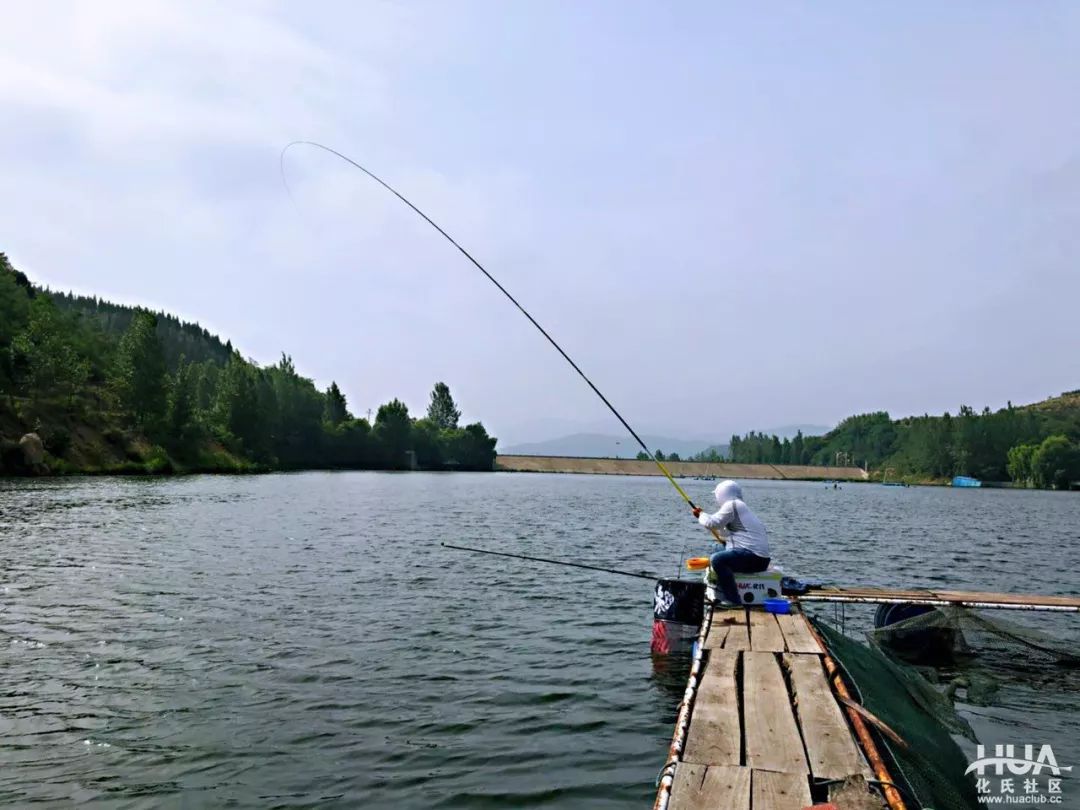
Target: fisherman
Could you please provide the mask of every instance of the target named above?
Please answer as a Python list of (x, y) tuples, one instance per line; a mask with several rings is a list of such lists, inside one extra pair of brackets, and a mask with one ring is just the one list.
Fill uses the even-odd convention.
[(742, 489), (736, 481), (726, 480), (717, 485), (714, 491), (715, 498), (720, 505), (720, 510), (712, 514), (704, 513), (700, 507), (694, 507), (693, 514), (704, 527), (717, 530), (727, 542), (726, 547), (711, 556), (710, 565), (726, 605), (740, 605), (734, 574), (739, 573), (747, 574), (765, 571), (770, 563), (770, 552), (767, 533), (764, 525), (742, 499)]

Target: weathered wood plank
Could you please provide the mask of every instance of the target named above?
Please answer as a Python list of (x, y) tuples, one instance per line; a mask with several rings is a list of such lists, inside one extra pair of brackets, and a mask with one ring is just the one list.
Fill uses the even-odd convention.
[(786, 648), (784, 636), (778, 625), (774, 614), (761, 610), (748, 610), (750, 631), (751, 649), (755, 651), (776, 652), (784, 652)]
[(724, 644), (724, 650), (743, 651), (751, 649), (751, 642), (748, 626), (740, 624), (731, 626)]
[(715, 650), (711, 652), (697, 692), (683, 756), (685, 762), (709, 765), (741, 765), (741, 732), (736, 675), (738, 651)]
[(709, 630), (703, 645), (703, 648), (707, 650), (714, 650), (723, 647), (729, 631), (729, 625), (721, 624), (714, 621), (710, 626)]
[(786, 684), (775, 654), (763, 652), (744, 652), (742, 684), (747, 764), (753, 768), (781, 772), (806, 774), (809, 770), (804, 751), (802, 738), (797, 725)]
[(872, 773), (853, 737), (842, 711), (829, 686), (820, 656), (807, 654), (786, 654), (783, 659), (791, 677), (792, 690), (795, 698), (797, 715), (808, 755), (810, 770), (814, 777), (826, 779), (842, 779), (848, 776), (860, 774), (870, 777)]
[(811, 588), (807, 593), (812, 594), (817, 593), (835, 595), (843, 595), (862, 596), (878, 598), (904, 598), (935, 597), (937, 592), (925, 589), (891, 589), (868, 586), (847, 587), (826, 586), (818, 588)]
[(823, 651), (817, 641), (811, 633), (805, 615), (798, 613), (792, 614), (777, 614), (775, 618), (783, 634), (789, 651), (795, 653), (822, 653)]
[(748, 629), (748, 619), (746, 609), (732, 609), (715, 609), (713, 616), (713, 627), (722, 626), (724, 630), (724, 641), (723, 645), (724, 649), (743, 650), (750, 649), (750, 639)]
[(681, 762), (676, 768), (669, 807), (673, 810), (750, 810), (751, 769), (739, 766), (707, 766)]
[(987, 592), (944, 591), (935, 591), (936, 595), (943, 599), (956, 602), (980, 602), (1002, 604), (1034, 605), (1052, 607), (1080, 607), (1080, 597), (1075, 596), (1011, 594)]
[(808, 776), (804, 774), (781, 773), (759, 770), (754, 770), (752, 776), (752, 807), (756, 810), (802, 810), (812, 805)]
[(807, 595), (824, 594), (871, 599), (909, 599), (916, 601), (923, 599), (940, 599), (953, 602), (978, 602), (1014, 605), (1031, 605), (1051, 607), (1080, 609), (1080, 596), (1025, 594), (927, 589), (896, 589), (868, 586), (842, 587), (825, 586), (811, 589)]

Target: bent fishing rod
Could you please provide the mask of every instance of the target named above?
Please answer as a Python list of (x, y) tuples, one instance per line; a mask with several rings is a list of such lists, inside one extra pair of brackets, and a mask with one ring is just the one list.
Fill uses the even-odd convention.
[[(698, 508), (663, 464), (649, 448), (627, 421), (569, 355), (508, 290), (463, 247), (440, 226), (402, 194), (374, 173), (342, 153), (318, 142), (299, 140), (288, 143), (282, 150), (279, 157), (279, 168), (282, 180), (291, 198), (292, 190), (288, 183), (284, 165), (286, 153), (294, 146), (308, 146), (320, 149), (342, 160), (362, 172), (396, 197), (431, 226), (449, 242), (485, 276), (530, 322), (558, 352), (612, 413), (659, 469), (693, 511)], [(715, 528), (709, 528), (717, 542), (724, 542)]]
[(475, 553), (520, 559), (535, 562), (593, 570), (613, 574), (646, 579), (654, 581), (660, 578), (645, 572), (631, 572), (622, 570), (567, 561), (505, 552), (501, 552), (440, 542), (440, 546), (447, 548)]

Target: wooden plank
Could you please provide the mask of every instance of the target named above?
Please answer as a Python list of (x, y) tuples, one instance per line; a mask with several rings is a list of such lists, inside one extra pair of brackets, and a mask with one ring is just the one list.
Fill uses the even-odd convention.
[(743, 651), (751, 649), (751, 643), (748, 625), (731, 625), (724, 646), (724, 650)]
[(798, 613), (793, 614), (778, 614), (775, 618), (784, 636), (788, 651), (795, 653), (822, 653), (823, 651), (817, 641), (811, 633), (805, 615)]
[(730, 625), (719, 624), (714, 622), (710, 627), (702, 648), (710, 651), (723, 647), (725, 641), (729, 630)]
[(811, 589), (807, 594), (811, 596), (816, 593), (858, 598), (869, 600), (879, 599), (890, 600), (902, 599), (917, 602), (928, 599), (938, 599), (956, 603), (963, 602), (972, 602), (1011, 605), (1030, 605), (1038, 607), (1072, 608), (1080, 610), (1080, 596), (1023, 594), (1015, 594), (988, 592), (917, 589), (893, 589), (861, 586), (855, 587), (840, 587), (828, 586)]
[(670, 810), (750, 810), (751, 769), (745, 767), (716, 765), (710, 766), (679, 762), (675, 772), (669, 806)]
[(737, 651), (715, 650), (711, 652), (697, 692), (683, 756), (685, 762), (709, 765), (741, 765), (741, 732), (736, 675)]
[(743, 657), (743, 675), (742, 684), (747, 764), (753, 768), (780, 772), (806, 774), (809, 770), (804, 751), (803, 742), (796, 721), (785, 681), (775, 654), (762, 652), (744, 652)]
[(862, 774), (869, 778), (872, 773), (853, 737), (840, 706), (832, 693), (819, 655), (786, 654), (782, 659), (790, 674), (792, 690), (795, 700), (797, 714), (806, 748), (811, 772), (816, 779), (841, 779), (853, 775)]
[(938, 597), (951, 601), (978, 602), (1018, 605), (1029, 605), (1051, 607), (1069, 607), (1080, 608), (1080, 597), (1073, 596), (1009, 594), (984, 592), (946, 591), (935, 591)]
[(763, 610), (748, 610), (750, 630), (751, 649), (755, 651), (778, 652), (784, 652), (786, 648), (784, 637), (773, 614)]
[(754, 769), (752, 776), (752, 807), (756, 810), (802, 810), (813, 805), (808, 778), (805, 774), (781, 773)]
[(714, 622), (720, 621), (727, 629), (724, 645), (724, 649), (739, 650), (750, 650), (750, 643), (747, 610), (743, 608), (715, 610), (714, 615)]

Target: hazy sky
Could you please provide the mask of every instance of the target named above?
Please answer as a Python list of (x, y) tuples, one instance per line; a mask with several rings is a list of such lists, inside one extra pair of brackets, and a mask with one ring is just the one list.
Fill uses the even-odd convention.
[(897, 415), (1030, 401), (1080, 385), (1080, 4), (1035, 2), (760, 4), (584, 2), (49, 3), (4, 2), (0, 72), (0, 250), (41, 283), (159, 307), (205, 324), (262, 364), (286, 351), (321, 387), (336, 379), (359, 414), (396, 395), (419, 411), (434, 380), (446, 380), (466, 412), (509, 441), (543, 438), (542, 423), (619, 430), (602, 405), (522, 317), (452, 248), (360, 173), (312, 151), (292, 151), (286, 164), (299, 206), (284, 193), (278, 173), (278, 151), (292, 139), (322, 140), (372, 167), (445, 226), (523, 302), (640, 430), (705, 438), (796, 422), (831, 423), (853, 412), (884, 408)]

